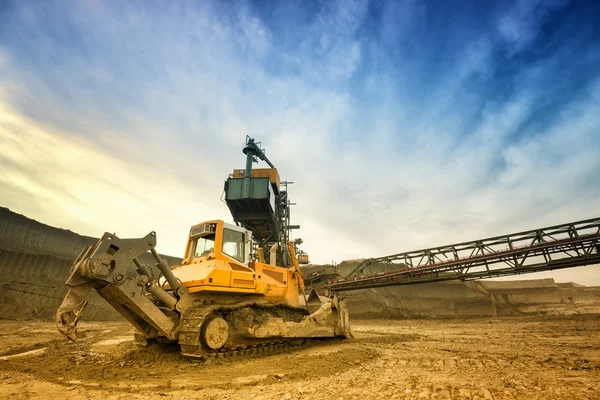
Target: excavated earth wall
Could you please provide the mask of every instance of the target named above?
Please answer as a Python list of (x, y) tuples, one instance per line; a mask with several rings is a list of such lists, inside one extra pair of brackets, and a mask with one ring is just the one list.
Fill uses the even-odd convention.
[(584, 287), (570, 283), (557, 283), (552, 279), (541, 279), (522, 281), (502, 281), (444, 282), (416, 285), (399, 286), (364, 290), (346, 293), (347, 303), (352, 318), (451, 318), (507, 316), (512, 315), (552, 315), (595, 314), (600, 313), (600, 287)]
[[(71, 265), (82, 249), (96, 243), (98, 239), (80, 235), (70, 231), (49, 226), (15, 213), (6, 208), (0, 207), (0, 319), (52, 319), (68, 289), (64, 284), (68, 276)], [(121, 316), (98, 295), (93, 291), (88, 298), (89, 303), (82, 318), (90, 320), (112, 320), (121, 319)], [(152, 258), (148, 253), (141, 261), (153, 265)], [(173, 263), (180, 262), (178, 258), (168, 257), (169, 261)]]

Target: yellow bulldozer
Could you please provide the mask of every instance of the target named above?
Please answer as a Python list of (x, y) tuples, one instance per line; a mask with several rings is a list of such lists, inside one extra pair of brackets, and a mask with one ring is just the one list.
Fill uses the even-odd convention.
[[(324, 299), (312, 291), (306, 299), (295, 243), (289, 239), (291, 230), (299, 227), (290, 224), (289, 202), (286, 182), (280, 182), (278, 173), (258, 143), (248, 137), (243, 152), (247, 157), (245, 170), (235, 170), (225, 183), (226, 201), (236, 225), (217, 220), (204, 222), (191, 227), (183, 259), (180, 265), (172, 266), (156, 252), (156, 235), (153, 231), (143, 238), (122, 239), (113, 234), (105, 233), (96, 245), (83, 250), (74, 263), (66, 283), (70, 288), (55, 317), (59, 331), (72, 340), (77, 340), (77, 324), (87, 303), (86, 297), (93, 289), (135, 327), (137, 340), (179, 344), (183, 355), (201, 359), (268, 351), (315, 338), (352, 337), (348, 313), (343, 299), (336, 295)], [(252, 162), (267, 161), (271, 168), (252, 173)], [(140, 261), (140, 255), (151, 253), (156, 262), (156, 269)]]

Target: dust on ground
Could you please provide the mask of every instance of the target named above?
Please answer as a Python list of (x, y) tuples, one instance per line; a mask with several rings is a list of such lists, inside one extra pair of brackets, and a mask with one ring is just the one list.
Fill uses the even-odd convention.
[(354, 321), (355, 340), (328, 342), (298, 349), (290, 353), (243, 359), (225, 360), (219, 364), (207, 365), (191, 362), (179, 355), (177, 346), (140, 348), (131, 340), (132, 330), (126, 322), (90, 322), (82, 324), (82, 338), (77, 344), (66, 341), (56, 332), (53, 323), (0, 322), (0, 398), (91, 399), (185, 399), (189, 398), (230, 399), (497, 399), (525, 398), (530, 399), (600, 399), (600, 318), (596, 316), (534, 317), (458, 320)]

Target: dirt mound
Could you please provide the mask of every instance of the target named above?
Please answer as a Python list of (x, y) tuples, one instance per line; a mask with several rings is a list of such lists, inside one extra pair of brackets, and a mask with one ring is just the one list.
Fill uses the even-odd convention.
[[(64, 285), (72, 263), (83, 248), (96, 243), (98, 239), (80, 235), (71, 231), (46, 225), (13, 212), (0, 206), (0, 319), (51, 319), (66, 293), (68, 288)], [(112, 320), (121, 318), (119, 314), (95, 293), (91, 293), (84, 318), (90, 320)], [(141, 261), (153, 265), (150, 254)], [(167, 257), (172, 264), (180, 262), (179, 258)]]
[[(346, 260), (339, 263), (335, 265), (341, 276), (346, 276), (352, 272), (358, 265), (364, 261), (364, 259), (356, 259), (352, 260)], [(327, 268), (332, 266), (332, 264), (309, 264), (301, 267), (302, 271), (306, 274), (323, 271)]]
[[(354, 259), (350, 260), (345, 260), (334, 266), (338, 270), (341, 277), (345, 277), (352, 273), (365, 259)], [(369, 268), (378, 272), (390, 272), (402, 268), (406, 264), (395, 264), (393, 265), (385, 263), (372, 263)], [(311, 274), (311, 273), (324, 271), (328, 268), (332, 267), (332, 264), (309, 264), (300, 268), (306, 274)]]

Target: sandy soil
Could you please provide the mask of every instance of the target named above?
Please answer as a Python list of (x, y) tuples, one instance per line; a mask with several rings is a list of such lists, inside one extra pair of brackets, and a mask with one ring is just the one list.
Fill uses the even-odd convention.
[(94, 322), (81, 324), (84, 336), (78, 344), (67, 342), (57, 334), (52, 323), (0, 322), (0, 398), (90, 399), (183, 399), (187, 398), (228, 399), (338, 399), (342, 398), (409, 399), (550, 399), (600, 399), (600, 319), (597, 315), (567, 317), (535, 317), (453, 320), (354, 321), (355, 340), (324, 343), (298, 349), (290, 353), (265, 356), (259, 358), (227, 360), (215, 365), (203, 365), (181, 358), (176, 347), (137, 347), (131, 340), (132, 331), (125, 322)]

